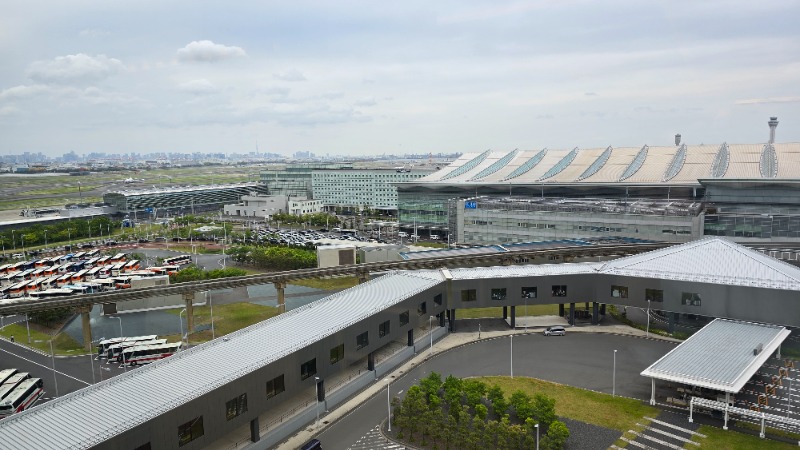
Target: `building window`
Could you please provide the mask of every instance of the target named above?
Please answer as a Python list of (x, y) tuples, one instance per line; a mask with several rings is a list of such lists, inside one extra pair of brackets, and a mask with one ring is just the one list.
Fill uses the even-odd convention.
[(462, 290), (461, 293), (461, 301), (463, 302), (467, 302), (476, 301), (477, 299), (476, 289), (470, 289), (468, 290)]
[(611, 288), (611, 297), (618, 298), (628, 298), (628, 287), (624, 286), (618, 286), (612, 285)]
[(281, 375), (267, 382), (266, 387), (266, 395), (267, 399), (271, 398), (285, 391), (284, 379), (284, 375), (282, 373)]
[(364, 333), (358, 335), (357, 338), (357, 349), (360, 349), (365, 347), (369, 345), (368, 332), (364, 332)]
[(565, 285), (552, 285), (552, 296), (555, 297), (566, 297), (567, 295), (567, 286)]
[(645, 289), (645, 300), (653, 302), (663, 302), (664, 298), (664, 291), (655, 289)]
[(409, 311), (405, 311), (399, 315), (399, 324), (401, 327), (409, 323)]
[(537, 298), (537, 287), (522, 287), (521, 290), (521, 298), (525, 299), (528, 298)]
[(304, 380), (312, 376), (316, 375), (317, 371), (316, 366), (316, 358), (306, 362), (301, 365), (301, 380)]
[(507, 292), (506, 288), (499, 288), (495, 289), (491, 289), (491, 300), (496, 300), (498, 301), (505, 300)]
[(435, 305), (441, 306), (443, 301), (443, 299), (442, 294), (439, 294), (434, 297), (434, 301)]
[(344, 344), (340, 344), (330, 350), (330, 364), (332, 365), (340, 361), (344, 358)]
[(387, 336), (390, 332), (390, 321), (387, 320), (379, 325), (379, 338), (381, 338)]
[(701, 299), (698, 293), (691, 293), (683, 292), (681, 298), (681, 305), (697, 306), (701, 306)]
[(192, 441), (201, 437), (204, 435), (203, 416), (199, 416), (183, 424), (178, 427), (179, 447), (187, 444)]
[(417, 312), (419, 316), (426, 314), (427, 310), (426, 302), (421, 302), (418, 307), (418, 308)]
[(247, 411), (247, 394), (245, 393), (227, 402), (226, 403), (226, 419), (229, 421), (243, 413)]

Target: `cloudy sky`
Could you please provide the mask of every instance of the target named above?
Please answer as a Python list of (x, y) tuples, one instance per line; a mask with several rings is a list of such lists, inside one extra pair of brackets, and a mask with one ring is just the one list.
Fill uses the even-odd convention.
[(0, 154), (40, 151), (54, 156), (70, 150), (78, 152), (246, 152), (258, 149), (287, 155), (300, 150), (333, 155), (587, 147), (669, 145), (679, 132), (687, 143), (757, 143), (767, 141), (769, 115), (779, 115), (778, 142), (800, 142), (800, 1), (701, 1), (577, 0), (539, 1), (263, 1), (39, 0), (6, 2), (0, 17)]

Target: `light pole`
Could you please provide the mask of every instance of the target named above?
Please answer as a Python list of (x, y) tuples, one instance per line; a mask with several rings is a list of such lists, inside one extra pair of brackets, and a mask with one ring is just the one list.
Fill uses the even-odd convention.
[(25, 255), (24, 238), (24, 234), (21, 235), (22, 250), (22, 254)]
[(539, 423), (537, 423), (535, 424), (536, 434), (536, 450), (539, 450)]
[(319, 382), (320, 378), (315, 376), (314, 378), (315, 380), (315, 399), (316, 421), (316, 426), (318, 429), (319, 425)]
[(391, 418), (390, 387), (390, 383), (391, 379), (387, 378), (387, 400), (388, 422), (388, 431), (391, 432)]
[(432, 320), (434, 316), (429, 316), (429, 324), (430, 344), (430, 350), (432, 353), (433, 335), (432, 324)]
[(104, 382), (103, 371), (107, 371), (110, 372), (111, 370), (112, 369), (108, 368), (100, 366), (101, 383), (103, 380)]
[(15, 230), (12, 229), (12, 243), (14, 253), (16, 251), (15, 240)]
[(48, 245), (47, 236), (47, 231), (46, 229), (42, 232), (44, 232), (45, 243), (45, 247), (46, 249)]
[(648, 302), (647, 315), (647, 322), (646, 333), (646, 337), (649, 337), (649, 333), (650, 317), (650, 308), (651, 300), (649, 299), (646, 301)]
[(617, 351), (618, 350), (614, 349), (613, 354), (613, 360), (612, 381), (612, 397), (616, 396), (615, 395), (615, 381), (616, 361), (616, 357)]
[(510, 339), (510, 377), (513, 378), (513, 334), (509, 335)]
[[(182, 342), (184, 341), (183, 324), (182, 315), (185, 311), (186, 313), (186, 308), (184, 308), (180, 311), (179, 316), (180, 331), (181, 330), (180, 338)], [(188, 338), (187, 340), (187, 348), (188, 346)]]
[[(123, 338), (122, 323), (121, 317), (117, 316), (110, 316), (108, 317), (113, 318), (119, 320), (120, 330), (120, 338)], [(121, 348), (120, 351), (123, 355), (123, 368), (126, 373), (127, 371), (127, 367), (125, 363), (124, 356), (124, 352), (123, 354), (124, 348)]]
[(52, 363), (52, 367), (54, 379), (54, 384), (56, 392), (56, 397), (58, 397), (59, 396), (58, 391), (58, 387), (56, 374), (54, 354), (53, 343), (51, 338), (49, 342), (50, 343), (51, 353)]
[(31, 338), (29, 324), (28, 317), (28, 313), (26, 313), (25, 316), (27, 333), (28, 337), (28, 343), (30, 346), (31, 342)]
[(208, 305), (209, 303), (210, 311), (211, 326), (212, 334), (212, 339), (215, 339), (214, 318), (213, 320), (213, 303), (211, 303), (211, 300), (210, 291), (206, 291), (206, 298)]

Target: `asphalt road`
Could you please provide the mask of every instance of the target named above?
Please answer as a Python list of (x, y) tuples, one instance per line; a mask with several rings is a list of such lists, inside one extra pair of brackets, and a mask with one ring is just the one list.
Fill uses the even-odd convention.
[[(606, 334), (580, 333), (569, 333), (562, 337), (545, 337), (539, 334), (517, 335), (513, 338), (514, 360), (514, 375), (532, 377), (611, 394), (612, 388), (614, 349), (618, 350), (616, 356), (616, 394), (644, 400), (650, 398), (650, 381), (638, 374), (677, 345), (664, 341)], [(403, 394), (422, 377), (434, 370), (444, 377), (451, 374), (458, 377), (499, 375), (508, 376), (511, 371), (511, 351), (510, 338), (504, 337), (474, 343), (452, 350), (423, 363), (394, 380), (390, 375), (392, 397)], [(343, 450), (353, 447), (357, 441), (370, 433), (374, 427), (388, 416), (386, 395), (383, 391), (322, 432), (318, 437), (326, 450)], [(375, 381), (386, 384), (386, 379)]]

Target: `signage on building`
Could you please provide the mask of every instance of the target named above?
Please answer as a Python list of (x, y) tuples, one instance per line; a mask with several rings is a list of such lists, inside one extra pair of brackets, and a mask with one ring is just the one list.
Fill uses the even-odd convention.
[(465, 209), (477, 209), (477, 201), (465, 201)]

